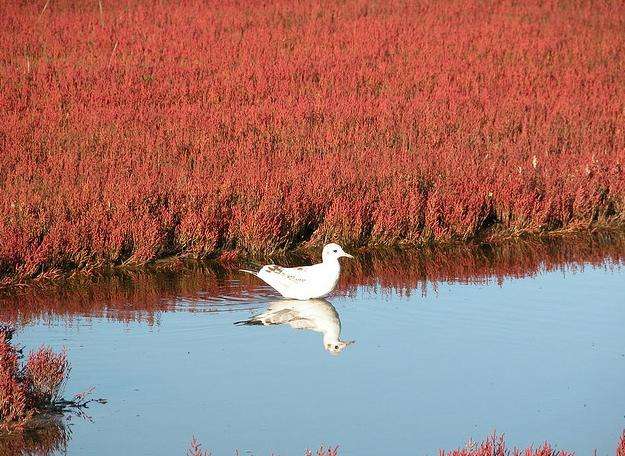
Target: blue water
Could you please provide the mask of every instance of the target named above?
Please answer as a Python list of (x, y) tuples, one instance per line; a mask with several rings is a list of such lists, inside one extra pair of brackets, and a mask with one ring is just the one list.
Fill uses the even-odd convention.
[[(359, 287), (352, 295), (328, 298), (341, 318), (341, 338), (357, 341), (337, 356), (324, 351), (320, 333), (283, 326), (236, 326), (232, 323), (262, 311), (271, 298), (264, 287), (242, 299), (219, 298), (221, 312), (215, 310), (210, 295), (182, 299), (169, 310), (158, 313), (155, 323), (122, 321), (88, 315), (35, 320), (21, 329), (15, 340), (30, 349), (45, 343), (57, 348), (66, 347), (73, 367), (66, 395), (94, 386), (98, 397), (109, 399), (106, 405), (94, 404), (88, 411), (93, 421), (73, 418), (67, 455), (183, 455), (193, 436), (215, 455), (230, 455), (236, 448), (249, 455), (298, 455), (321, 444), (340, 446), (340, 455), (436, 455), (439, 449), (463, 447), (470, 437), (478, 442), (496, 430), (505, 433), (508, 446), (538, 445), (547, 440), (558, 448), (573, 450), (579, 455), (612, 454), (625, 423), (625, 268), (586, 267), (576, 272), (542, 271), (532, 277), (481, 284), (439, 283), (424, 294), (416, 290), (408, 296), (381, 288)], [(228, 296), (227, 282), (221, 294)]]

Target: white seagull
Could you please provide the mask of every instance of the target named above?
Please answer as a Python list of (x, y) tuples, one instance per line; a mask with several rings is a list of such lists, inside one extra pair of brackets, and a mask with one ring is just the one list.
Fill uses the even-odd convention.
[(322, 263), (306, 266), (291, 268), (286, 268), (272, 264), (264, 266), (257, 272), (246, 270), (240, 270), (255, 275), (275, 289), (285, 298), (301, 300), (305, 300), (325, 297), (333, 290), (339, 280), (340, 266), (338, 259), (342, 257), (353, 258), (353, 256), (345, 253), (339, 244), (331, 243), (323, 247), (322, 258)]
[(296, 329), (312, 330), (323, 334), (323, 343), (325, 350), (336, 355), (355, 341), (344, 341), (340, 339), (341, 325), (340, 319), (335, 307), (325, 299), (305, 300), (282, 300), (269, 303), (266, 311), (243, 321), (235, 322), (236, 325), (261, 325), (265, 326), (287, 324)]

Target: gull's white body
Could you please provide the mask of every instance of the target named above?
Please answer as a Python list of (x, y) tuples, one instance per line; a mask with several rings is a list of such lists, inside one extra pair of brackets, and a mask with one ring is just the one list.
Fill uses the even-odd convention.
[(255, 275), (277, 290), (283, 297), (291, 299), (302, 300), (321, 298), (330, 294), (338, 282), (340, 274), (340, 264), (338, 260), (341, 257), (353, 258), (352, 256), (344, 252), (338, 244), (327, 244), (322, 251), (323, 262), (318, 264), (293, 268), (286, 268), (275, 265), (265, 265), (258, 272), (243, 270)]
[(304, 300), (283, 300), (270, 303), (266, 311), (236, 324), (255, 325), (262, 325), (266, 326), (273, 325), (287, 324), (294, 328), (314, 331), (322, 333), (324, 348), (330, 352), (337, 353), (353, 342), (340, 341), (341, 325), (340, 319), (335, 307), (324, 299)]

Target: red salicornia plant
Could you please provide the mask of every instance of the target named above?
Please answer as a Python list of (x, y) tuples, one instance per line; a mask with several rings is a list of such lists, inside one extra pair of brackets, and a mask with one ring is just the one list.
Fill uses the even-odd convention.
[(17, 350), (10, 342), (13, 330), (1, 327), (0, 330), (0, 428), (5, 429), (12, 427), (22, 427), (32, 416), (34, 411), (30, 403), (28, 396), (28, 384), (21, 375), (19, 361), (20, 354)]
[[(535, 448), (531, 447), (523, 449), (514, 448), (510, 449), (506, 447), (504, 436), (494, 433), (481, 443), (469, 441), (465, 447), (449, 451), (439, 450), (439, 456), (574, 456), (573, 452), (562, 450), (555, 450), (550, 444), (546, 442), (541, 446)], [(325, 448), (322, 446), (315, 452), (306, 449), (305, 456), (338, 456), (338, 446)], [(207, 456), (211, 454), (201, 449), (201, 446), (194, 437), (187, 453), (188, 456)], [(621, 456), (625, 455), (625, 431), (623, 431), (618, 447), (616, 451), (616, 456)]]
[(54, 352), (51, 348), (43, 346), (34, 352), (29, 354), (24, 370), (24, 374), (32, 397), (37, 403), (52, 403), (59, 399), (59, 394), (69, 373), (70, 369), (65, 350), (59, 353)]
[(10, 342), (14, 331), (11, 327), (0, 326), (0, 428), (8, 429), (23, 428), (35, 414), (53, 406), (58, 399), (58, 395), (69, 371), (69, 365), (67, 361), (65, 352), (56, 353), (47, 347), (43, 347), (29, 355), (26, 364), (22, 367), (20, 362), (21, 352)]
[[(206, 450), (203, 450), (201, 445), (194, 436), (187, 451), (187, 456), (211, 456), (210, 452)], [(331, 447), (327, 448), (327, 449), (322, 446), (315, 452), (313, 452), (309, 449), (305, 451), (304, 456), (338, 456), (338, 446), (333, 448)], [(235, 455), (237, 455), (240, 453), (236, 450)]]
[(546, 441), (543, 445), (536, 448), (530, 447), (523, 449), (514, 448), (511, 450), (506, 448), (505, 440), (503, 435), (498, 436), (495, 433), (487, 438), (484, 442), (477, 444), (473, 442), (469, 442), (464, 448), (449, 451), (439, 450), (439, 456), (573, 456), (575, 453), (561, 450), (554, 450)]
[(306, 450), (305, 455), (306, 456), (338, 456), (338, 446), (337, 446), (333, 448), (332, 447), (324, 448), (322, 445), (317, 451), (313, 453), (310, 449)]
[[(573, 452), (562, 450), (556, 450), (546, 441), (543, 445), (536, 448), (530, 447), (523, 449), (514, 448), (511, 450), (506, 448), (504, 437), (503, 435), (499, 436), (493, 434), (480, 444), (476, 444), (472, 442), (469, 443), (463, 448), (450, 451), (439, 450), (439, 456), (574, 456)], [(620, 438), (616, 451), (616, 456), (625, 456), (625, 429)]]
[(207, 451), (202, 449), (201, 444), (197, 441), (195, 437), (193, 437), (188, 450), (187, 451), (187, 456), (211, 456), (211, 453)]
[(621, 435), (619, 443), (616, 450), (616, 456), (625, 456), (625, 430), (624, 430)]
[(88, 270), (111, 264), (142, 263), (171, 255), (212, 256), (223, 252), (266, 253), (329, 240), (359, 245), (410, 244), (574, 229), (625, 222), (625, 33), (625, 2), (600, 0), (499, 2), (418, 0), (293, 2), (220, 1), (128, 1), (45, 0), (0, 2), (0, 281), (6, 284), (78, 268)]

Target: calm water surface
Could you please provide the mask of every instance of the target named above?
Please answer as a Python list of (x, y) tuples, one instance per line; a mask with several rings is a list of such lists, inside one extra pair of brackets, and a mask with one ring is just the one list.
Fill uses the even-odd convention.
[[(262, 312), (279, 299), (271, 290), (235, 273), (227, 275), (195, 272), (190, 284), (177, 277), (102, 286), (87, 293), (78, 291), (49, 298), (23, 297), (17, 302), (3, 304), (0, 316), (19, 325), (18, 342), (30, 350), (45, 342), (56, 349), (66, 346), (73, 367), (66, 395), (92, 387), (109, 403), (90, 407), (91, 421), (73, 417), (68, 427), (72, 431), (65, 450), (53, 450), (49, 454), (87, 455), (183, 455), (193, 435), (216, 455), (232, 454), (235, 447), (248, 454), (298, 455), (321, 444), (340, 445), (342, 455), (436, 455), (439, 448), (463, 447), (469, 438), (481, 440), (495, 429), (506, 434), (509, 445), (537, 445), (547, 440), (559, 448), (573, 450), (579, 455), (612, 454), (625, 423), (625, 270), (618, 259), (592, 260), (541, 251), (527, 264), (528, 253), (515, 257), (496, 249), (468, 259), (465, 252), (446, 258), (447, 267), (426, 258), (415, 273), (411, 259), (390, 257), (344, 271), (351, 276), (327, 302), (309, 304), (322, 324), (332, 327), (340, 319), (341, 339), (357, 341), (335, 356), (324, 349), (321, 333), (283, 326), (234, 326), (236, 322)], [(390, 278), (375, 279), (384, 269), (393, 271)], [(169, 280), (177, 284), (173, 288), (153, 283)]]

